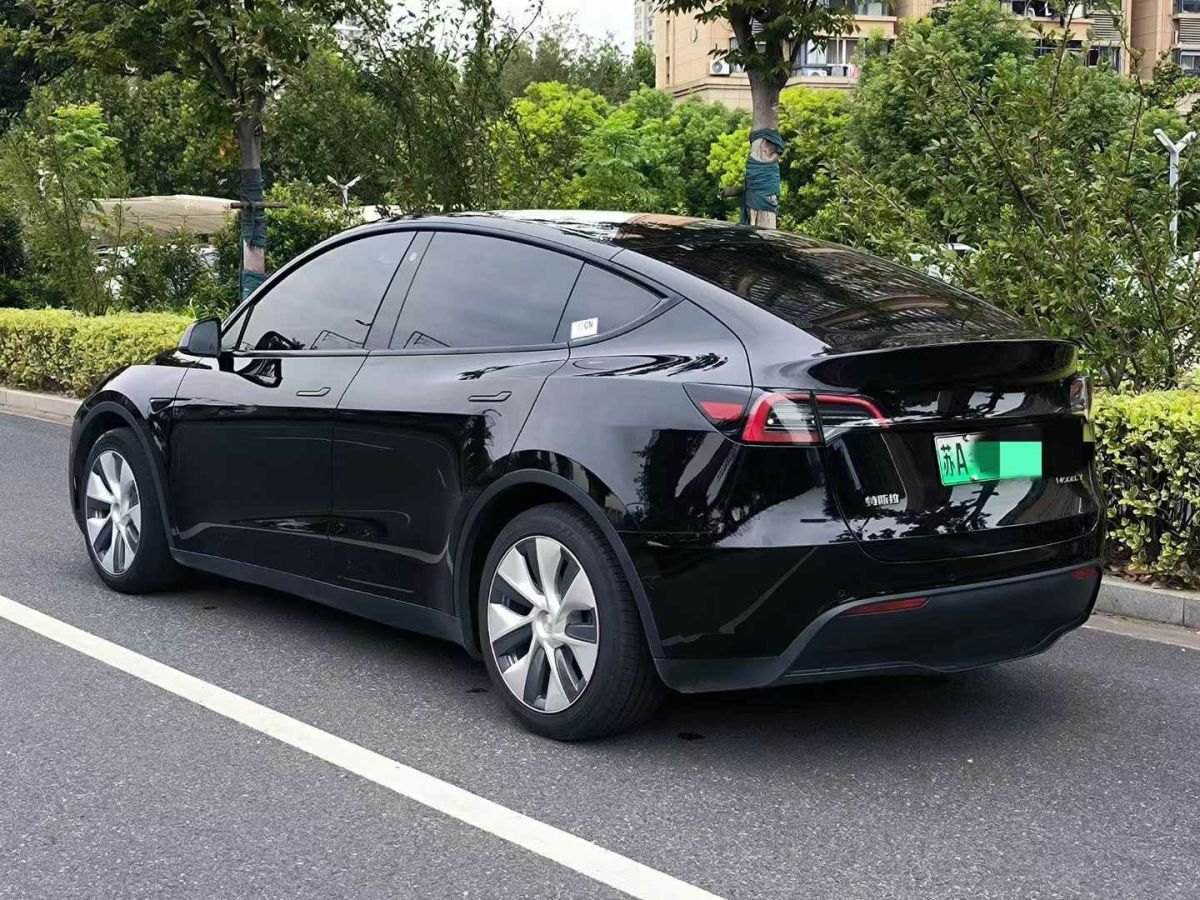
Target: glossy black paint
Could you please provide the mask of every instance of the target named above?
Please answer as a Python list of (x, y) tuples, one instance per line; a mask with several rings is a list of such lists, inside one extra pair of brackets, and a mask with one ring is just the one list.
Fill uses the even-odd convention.
[[(1101, 525), (1087, 424), (1069, 409), (1068, 386), (1077, 365), (1073, 346), (1028, 335), (1000, 311), (918, 275), (840, 247), (788, 243), (790, 281), (784, 285), (768, 264), (778, 239), (720, 223), (482, 216), (388, 221), (338, 237), (288, 265), (229, 319), (239, 325), (284, 277), (303, 278), (305, 262), (367, 233), (411, 232), (361, 349), (224, 351), (212, 359), (178, 350), (111, 376), (83, 405), (72, 432), (71, 501), (78, 507), (77, 466), (102, 431), (120, 424), (137, 430), (155, 462), (171, 546), (180, 561), (457, 641), (474, 653), (473, 598), (491, 535), (523, 506), (558, 501), (580, 506), (601, 526), (630, 580), (661, 675), (678, 689), (730, 688), (879, 669), (954, 668), (1037, 652), (1091, 610), (1094, 582), (1071, 575), (1099, 558)], [(596, 337), (527, 347), (390, 349), (421, 260), (437, 231), (466, 232), (536, 245), (628, 279), (662, 298), (649, 312)], [(855, 427), (826, 446), (750, 445), (713, 427), (688, 396), (686, 385), (718, 385), (738, 396), (765, 390), (818, 391), (869, 397), (889, 420), (887, 427)], [(1038, 439), (1047, 447), (1044, 477), (946, 488), (938, 480), (933, 435), (978, 432), (996, 439)], [(839, 612), (876, 597), (941, 596), (928, 610), (839, 620)], [(692, 254), (710, 251), (724, 266), (744, 246), (754, 246), (759, 268), (739, 281)]]
[(1033, 655), (1049, 648), (1063, 634), (1088, 620), (1101, 582), (1098, 566), (1074, 567), (1038, 571), (960, 587), (941, 587), (922, 591), (922, 608), (887, 614), (849, 615), (855, 608), (889, 599), (911, 599), (905, 595), (857, 600), (829, 608), (806, 624), (795, 638), (775, 656), (665, 659), (659, 663), (664, 679), (691, 691), (731, 690), (750, 685), (800, 683), (868, 675), (949, 673)]
[(230, 559), (313, 578), (325, 578), (330, 566), (329, 534), (333, 424), (337, 404), (366, 358), (364, 354), (340, 355), (237, 355), (228, 366), (201, 364), (187, 371), (179, 388), (171, 416), (168, 502), (174, 515), (176, 545), (179, 550)]
[(465, 511), (484, 488), (505, 473), (507, 459), (546, 378), (567, 362), (567, 349), (460, 354), (421, 354), (382, 352), (368, 358), (343, 400), (334, 431), (333, 471), (332, 572), (337, 583), (426, 606), (447, 613), (454, 613), (452, 555)]
[(212, 358), (218, 357), (220, 352), (222, 322), (214, 317), (199, 320), (188, 326), (180, 340), (180, 345), (190, 356)]

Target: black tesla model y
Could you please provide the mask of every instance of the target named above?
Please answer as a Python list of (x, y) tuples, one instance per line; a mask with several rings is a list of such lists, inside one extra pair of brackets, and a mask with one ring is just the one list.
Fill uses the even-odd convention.
[(70, 499), (97, 574), (114, 590), (136, 593), (163, 588), (188, 567), (280, 590), (451, 641), (483, 660), (498, 692), (526, 727), (552, 738), (581, 740), (627, 727), (651, 712), (664, 691), (719, 691), (870, 674), (954, 672), (1039, 653), (1088, 617), (1098, 590), (1102, 517), (1092, 466), (1088, 382), (1077, 375), (1074, 346), (1035, 335), (999, 309), (916, 272), (840, 246), (713, 221), (622, 214), (533, 212), (384, 221), (342, 233), (284, 266), (227, 319), (192, 324), (177, 349), (112, 375), (82, 404), (71, 433)]

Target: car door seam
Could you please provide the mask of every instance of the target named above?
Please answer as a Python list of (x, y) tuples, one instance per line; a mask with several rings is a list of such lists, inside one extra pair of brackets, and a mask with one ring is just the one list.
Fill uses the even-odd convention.
[(517, 431), (513, 444), (508, 453), (504, 468), (504, 474), (511, 470), (512, 457), (520, 441), (529, 420), (540, 399), (541, 394), (550, 378), (554, 376), (571, 361), (571, 347), (566, 348), (567, 355), (554, 370), (547, 374), (542, 380), (524, 418), (520, 427)]

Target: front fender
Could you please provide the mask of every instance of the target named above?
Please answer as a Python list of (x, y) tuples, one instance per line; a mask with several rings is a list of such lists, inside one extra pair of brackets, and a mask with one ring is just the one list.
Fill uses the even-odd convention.
[(131, 366), (113, 373), (103, 381), (97, 391), (82, 402), (72, 424), (68, 462), (68, 485), (73, 514), (82, 529), (79, 511), (79, 471), (93, 444), (104, 432), (116, 427), (128, 427), (137, 435), (150, 462), (157, 496), (169, 545), (173, 546), (169, 512), (166, 500), (168, 427), (172, 404), (182, 380), (184, 369), (149, 366)]

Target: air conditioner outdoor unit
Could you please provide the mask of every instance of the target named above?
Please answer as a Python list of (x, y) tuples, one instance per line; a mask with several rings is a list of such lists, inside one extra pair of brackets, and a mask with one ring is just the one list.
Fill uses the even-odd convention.
[(730, 65), (727, 61), (721, 60), (714, 60), (710, 62), (709, 70), (709, 74), (713, 76), (729, 76), (732, 70)]

